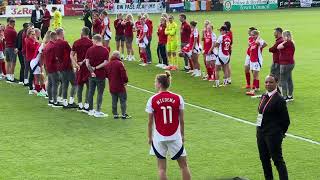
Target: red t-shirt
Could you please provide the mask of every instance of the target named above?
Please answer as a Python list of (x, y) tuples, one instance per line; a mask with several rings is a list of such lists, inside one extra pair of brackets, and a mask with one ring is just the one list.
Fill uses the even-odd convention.
[[(89, 62), (92, 67), (95, 67), (101, 64), (106, 60), (108, 61), (109, 57), (109, 53), (108, 49), (102, 46), (95, 46), (95, 45), (91, 47), (87, 50), (86, 57), (86, 59), (89, 59)], [(97, 78), (100, 79), (105, 79), (106, 77), (105, 67), (101, 67), (103, 68), (97, 69), (94, 72)]]
[(152, 37), (153, 29), (153, 24), (151, 20), (149, 19), (147, 19), (146, 22), (145, 22), (148, 27), (148, 30), (147, 37), (150, 38)]
[(77, 61), (80, 62), (84, 60), (85, 58), (86, 53), (89, 48), (93, 45), (92, 41), (88, 38), (87, 37), (83, 37), (75, 41), (72, 47), (72, 51), (76, 52), (77, 56)]
[(44, 12), (43, 21), (42, 19), (43, 25), (43, 27), (49, 27), (50, 25), (50, 21), (51, 17), (50, 12), (46, 9)]
[(26, 61), (31, 61), (35, 56), (37, 52), (37, 50), (40, 45), (35, 39), (31, 38), (25, 38), (26, 48)]
[(184, 107), (182, 98), (178, 95), (167, 91), (168, 92), (161, 92), (155, 95), (149, 99), (146, 110), (148, 113), (152, 113), (154, 114), (155, 130), (162, 136), (164, 136), (164, 138), (170, 136), (174, 135), (177, 131), (180, 124), (180, 122), (179, 118), (180, 112)]
[(190, 25), (186, 22), (183, 22), (181, 25), (180, 31), (181, 39), (181, 43), (189, 43), (189, 38), (191, 33), (191, 29)]
[(96, 34), (101, 34), (102, 29), (103, 25), (102, 26), (102, 21), (98, 18), (99, 19), (95, 19), (93, 23), (93, 32)]
[(284, 48), (282, 49), (280, 49), (279, 64), (284, 65), (290, 64), (294, 64), (295, 63), (294, 60), (295, 46), (293, 42), (292, 41), (288, 41), (283, 44)]
[(140, 34), (140, 30), (141, 32), (143, 28), (141, 22), (142, 21), (136, 21), (135, 26), (137, 34), (137, 36), (138, 38)]
[(125, 36), (128, 37), (133, 37), (133, 26), (134, 26), (132, 22), (127, 21), (125, 24), (125, 29), (124, 27), (125, 31)]
[(249, 45), (247, 51), (247, 55), (250, 56), (250, 51), (251, 47), (249, 47), (253, 44), (251, 43), (254, 43), (254, 38), (250, 36), (248, 39), (248, 43)]
[(72, 63), (70, 57), (71, 48), (67, 41), (61, 40), (63, 39), (59, 39), (55, 41), (56, 51), (56, 55), (58, 62), (58, 71), (63, 71), (72, 70)]
[(5, 40), (6, 44), (6, 48), (15, 48), (15, 44), (17, 36), (17, 32), (16, 31), (13, 27), (9, 26), (6, 26), (4, 33)]
[(45, 65), (48, 72), (49, 73), (53, 73), (57, 72), (57, 65), (56, 52), (55, 48), (56, 50), (55, 42), (51, 41), (45, 46), (45, 47), (43, 51), (43, 57), (45, 57)]
[(129, 83), (128, 82), (128, 78), (127, 75), (126, 70), (123, 63), (122, 63), (120, 59), (114, 58), (115, 59), (110, 59), (110, 60), (106, 66), (106, 77), (108, 78), (109, 84), (109, 91), (112, 93), (119, 93), (124, 92), (126, 91), (125, 84)]
[(273, 55), (273, 62), (275, 63), (279, 63), (279, 61), (280, 51), (277, 49), (278, 45), (282, 43), (283, 42), (283, 38), (281, 37), (277, 39), (276, 40), (276, 41), (274, 45), (270, 48), (269, 49), (269, 53), (270, 51)]
[(219, 57), (222, 56), (230, 56), (230, 47), (231, 41), (230, 37), (226, 34), (225, 35), (221, 35), (218, 39), (218, 43), (220, 44), (219, 49)]
[(4, 40), (0, 40), (0, 51), (2, 51), (3, 52), (5, 48), (5, 41)]
[(158, 28), (158, 33), (157, 31), (159, 42), (157, 43), (163, 45), (167, 44), (167, 35), (165, 33), (166, 26), (165, 24), (163, 25), (161, 24)]
[(203, 45), (204, 54), (210, 54), (212, 53), (208, 51), (212, 48), (213, 44), (217, 39), (214, 33), (213, 32), (209, 33), (211, 32), (206, 32), (204, 36), (204, 47)]
[(123, 36), (124, 35), (124, 31), (125, 29), (123, 24), (122, 26), (122, 20), (118, 19), (117, 18), (114, 22), (114, 26), (116, 31), (116, 35)]
[(251, 43), (250, 48), (250, 61), (253, 62), (261, 62), (262, 60), (262, 46), (264, 43), (264, 41), (262, 39), (258, 42), (255, 41), (257, 40), (253, 40)]

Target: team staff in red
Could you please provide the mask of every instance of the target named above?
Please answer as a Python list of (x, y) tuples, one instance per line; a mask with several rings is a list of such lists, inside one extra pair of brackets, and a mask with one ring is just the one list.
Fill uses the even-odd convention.
[[(89, 84), (88, 79), (90, 74), (85, 64), (85, 56), (87, 51), (93, 44), (91, 40), (89, 39), (90, 31), (88, 27), (83, 27), (81, 33), (81, 38), (75, 41), (72, 47), (70, 58), (71, 58), (73, 63), (77, 70), (76, 73), (77, 96), (78, 100), (78, 109), (79, 111), (88, 112), (89, 107), (88, 98), (88, 94)], [(82, 98), (83, 96), (83, 89), (85, 84), (86, 86), (85, 100), (83, 104)]]
[[(109, 91), (111, 95), (112, 99), (112, 112), (115, 120), (116, 119), (120, 118), (124, 119), (128, 119), (132, 117), (127, 114), (127, 97), (126, 86), (128, 82), (128, 77), (124, 65), (121, 61), (120, 56), (120, 52), (118, 51), (114, 51), (110, 59), (110, 60), (106, 66), (106, 77), (108, 78), (109, 86)], [(117, 109), (118, 100), (120, 100), (121, 110), (121, 116), (119, 116)]]
[(50, 40), (48, 44), (45, 47), (43, 51), (43, 56), (45, 59), (45, 67), (47, 72), (48, 78), (48, 84), (47, 89), (49, 100), (49, 101), (48, 105), (54, 107), (62, 107), (62, 105), (57, 102), (57, 96), (58, 86), (59, 76), (57, 68), (57, 64), (56, 49), (55, 42), (57, 38), (56, 32), (51, 32), (50, 36)]
[(41, 5), (44, 12), (44, 14), (42, 20), (41, 34), (41, 38), (43, 39), (50, 26), (50, 23), (51, 15), (49, 11), (46, 6), (46, 4), (43, 4)]
[(3, 77), (2, 76), (3, 71), (2, 64), (4, 61), (5, 56), (4, 55), (5, 42), (4, 35), (4, 25), (3, 27), (1, 23), (0, 26), (0, 79), (1, 81)]
[(166, 74), (158, 74), (155, 79), (155, 87), (158, 91), (158, 93), (152, 96), (148, 101), (146, 107), (146, 111), (149, 115), (148, 128), (148, 141), (151, 146), (150, 154), (156, 156), (158, 160), (158, 169), (159, 179), (163, 180), (167, 180), (166, 168), (166, 157), (168, 153), (172, 160), (177, 160), (178, 164), (179, 164), (183, 180), (190, 180), (191, 176), (189, 168), (188, 168), (186, 156), (187, 156), (184, 146), (184, 101), (182, 96), (173, 93), (168, 90), (170, 86), (171, 82), (171, 76), (169, 72), (164, 73)]
[[(181, 45), (181, 49), (186, 46), (189, 42), (191, 32), (191, 28), (190, 24), (186, 21), (187, 18), (185, 14), (180, 14), (179, 17), (180, 23), (181, 21), (180, 35)], [(190, 67), (192, 64), (189, 65), (189, 59), (185, 54), (184, 57), (184, 70), (189, 72), (190, 68), (193, 69), (193, 67)]]
[(94, 12), (93, 17), (93, 35), (97, 34), (101, 34), (102, 30), (102, 22), (99, 16), (99, 13), (98, 12)]
[(133, 48), (132, 44), (133, 42), (133, 33), (134, 27), (133, 18), (132, 14), (127, 14), (125, 21), (123, 22), (125, 31), (125, 39), (127, 52), (127, 56), (124, 60), (131, 61), (135, 60)]
[[(64, 40), (64, 29), (60, 28), (59, 27), (56, 31), (57, 35), (57, 39), (55, 43), (56, 49), (56, 55), (58, 63), (58, 71), (59, 71), (62, 84), (62, 95), (64, 108), (75, 108), (77, 107), (74, 102), (74, 97), (76, 92), (75, 75), (72, 64), (71, 57), (70, 59), (71, 48), (67, 41)], [(69, 82), (71, 85), (70, 98), (68, 103), (67, 97), (68, 99), (68, 92)]]
[(118, 13), (120, 14), (117, 14), (117, 18), (114, 22), (114, 26), (116, 33), (115, 39), (116, 43), (116, 50), (119, 51), (120, 51), (120, 45), (121, 47), (121, 57), (123, 60), (124, 56), (124, 51), (125, 35), (125, 25), (123, 23), (123, 17), (122, 13)]
[[(90, 116), (99, 117), (106, 117), (107, 115), (102, 112), (101, 113), (101, 108), (103, 97), (105, 86), (105, 80), (106, 76), (105, 67), (108, 61), (109, 57), (109, 50), (105, 47), (103, 45), (102, 40), (102, 36), (97, 34), (98, 35), (93, 36), (92, 40), (94, 45), (87, 50), (85, 62), (88, 69), (91, 75), (90, 74), (89, 81), (89, 90), (88, 95), (89, 107), (89, 111), (88, 115)], [(96, 110), (97, 111), (93, 110), (93, 99), (95, 92), (95, 91), (97, 87), (97, 103)]]
[(287, 102), (289, 101), (293, 101), (293, 89), (294, 91), (292, 76), (292, 72), (294, 68), (295, 64), (294, 56), (295, 52), (295, 45), (290, 31), (284, 31), (283, 33), (283, 37), (284, 41), (280, 44), (279, 44), (277, 48), (279, 49), (280, 53), (279, 59), (280, 69), (280, 83), (283, 97), (284, 97)]
[(275, 27), (274, 35), (276, 40), (275, 44), (271, 47), (269, 49), (269, 53), (270, 51), (273, 55), (273, 62), (271, 66), (271, 74), (275, 75), (278, 78), (280, 78), (280, 70), (279, 59), (280, 53), (278, 49), (277, 50), (278, 45), (282, 43), (283, 42), (282, 33), (283, 32), (282, 28), (278, 28), (280, 27), (276, 28)]
[(15, 47), (15, 42), (17, 37), (17, 33), (15, 29), (15, 20), (16, 19), (10, 18), (8, 24), (5, 29), (4, 33), (5, 41), (5, 55), (7, 63), (6, 72), (7, 70), (6, 79), (8, 80), (6, 81), (11, 83), (14, 82), (14, 72), (16, 64), (16, 58), (18, 50)]

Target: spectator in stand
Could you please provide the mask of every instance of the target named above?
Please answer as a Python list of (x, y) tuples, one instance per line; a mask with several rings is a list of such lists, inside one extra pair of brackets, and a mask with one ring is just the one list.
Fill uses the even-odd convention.
[(149, 43), (148, 43), (146, 48), (147, 58), (147, 63), (150, 64), (152, 63), (151, 45), (153, 30), (153, 23), (151, 19), (150, 19), (148, 14), (146, 12), (144, 15), (145, 19), (146, 17), (145, 22), (148, 27), (148, 29), (147, 38)]
[(166, 21), (165, 17), (161, 17), (160, 21), (160, 25), (159, 25), (157, 34), (158, 36), (158, 44), (157, 51), (159, 62), (156, 66), (160, 68), (166, 69), (168, 65), (167, 53), (166, 49), (167, 39), (167, 35), (165, 33), (166, 25)]
[(52, 7), (53, 19), (53, 26), (54, 30), (55, 30), (62, 27), (62, 16), (61, 12), (56, 8), (58, 7)]
[(15, 42), (17, 38), (17, 33), (15, 29), (15, 19), (11, 18), (10, 17), (9, 22), (5, 29), (4, 34), (5, 40), (6, 42), (5, 53), (7, 64), (7, 66), (6, 71), (7, 69), (6, 80), (10, 83), (15, 82), (14, 76), (14, 72), (16, 64), (16, 58), (18, 50), (15, 47)]
[(24, 77), (25, 63), (25, 59), (22, 52), (22, 47), (24, 39), (23, 34), (26, 33), (27, 30), (29, 26), (29, 23), (24, 23), (23, 25), (23, 29), (19, 31), (18, 36), (17, 34), (16, 47), (18, 50), (18, 56), (20, 64), (20, 69), (19, 84), (24, 84)]
[(35, 28), (41, 29), (42, 21), (44, 14), (43, 10), (40, 9), (40, 5), (36, 4), (35, 7), (34, 11), (33, 9), (32, 12), (31, 19), (31, 23), (33, 23)]
[(276, 41), (274, 45), (270, 48), (269, 49), (269, 53), (270, 51), (273, 55), (273, 62), (271, 68), (271, 74), (275, 75), (278, 78), (280, 78), (280, 72), (279, 57), (280, 53), (278, 49), (277, 50), (278, 45), (282, 43), (283, 41), (282, 32), (283, 32), (282, 28), (279, 27), (275, 29), (274, 34)]
[[(108, 78), (109, 86), (109, 90), (112, 97), (112, 112), (115, 120), (121, 117), (123, 119), (128, 119), (132, 117), (127, 114), (127, 95), (125, 86), (127, 85), (128, 81), (128, 77), (124, 65), (121, 61), (120, 56), (120, 52), (118, 51), (114, 51), (110, 59), (110, 61), (106, 66), (106, 77)], [(117, 109), (118, 100), (120, 100), (121, 110), (121, 116), (119, 116)]]
[[(94, 36), (93, 37), (93, 42), (94, 46), (90, 47), (87, 51), (86, 56), (86, 65), (91, 75), (90, 74), (89, 81), (89, 90), (88, 95), (89, 107), (89, 111), (88, 115), (90, 116), (99, 117), (106, 117), (107, 115), (102, 112), (101, 113), (101, 109), (103, 97), (105, 86), (105, 82), (106, 74), (105, 67), (108, 61), (109, 57), (109, 50), (105, 47), (103, 45), (103, 39), (101, 35), (96, 35)], [(97, 111), (93, 110), (93, 99), (95, 92), (95, 91), (97, 87), (97, 103), (96, 110)]]
[(129, 61), (133, 61), (135, 60), (133, 46), (132, 47), (133, 39), (133, 33), (134, 27), (133, 18), (132, 14), (127, 14), (126, 19), (123, 23), (125, 27), (125, 37), (127, 52), (127, 56), (125, 60)]
[(46, 34), (47, 30), (48, 31), (50, 24), (51, 15), (49, 11), (46, 6), (46, 4), (42, 4), (42, 8), (44, 12), (44, 14), (42, 20), (41, 35), (42, 40)]
[(292, 72), (294, 68), (295, 64), (294, 56), (295, 50), (295, 44), (293, 40), (292, 35), (290, 31), (287, 30), (282, 33), (283, 39), (284, 41), (280, 44), (279, 44), (277, 48), (279, 49), (280, 53), (279, 59), (280, 69), (280, 82), (281, 86), (282, 94), (284, 98), (287, 102), (295, 100), (293, 98), (293, 91), (294, 89), (292, 77)]
[(102, 22), (99, 16), (99, 13), (98, 12), (94, 12), (93, 15), (93, 35), (100, 34), (101, 34), (102, 30)]
[(123, 23), (123, 17), (122, 13), (118, 13), (116, 17), (118, 18), (114, 21), (114, 26), (116, 33), (115, 39), (116, 41), (116, 47), (117, 51), (120, 51), (120, 45), (121, 47), (121, 58), (123, 61), (124, 57), (124, 49), (125, 37), (124, 35), (125, 31), (125, 27)]
[[(181, 45), (181, 49), (186, 46), (189, 42), (189, 40), (191, 32), (191, 28), (189, 24), (186, 20), (186, 15), (184, 14), (180, 14), (179, 19), (180, 17), (181, 26), (180, 31)], [(189, 58), (186, 56), (184, 56), (184, 69), (187, 73), (190, 69), (189, 62)], [(193, 67), (192, 68), (193, 70)]]

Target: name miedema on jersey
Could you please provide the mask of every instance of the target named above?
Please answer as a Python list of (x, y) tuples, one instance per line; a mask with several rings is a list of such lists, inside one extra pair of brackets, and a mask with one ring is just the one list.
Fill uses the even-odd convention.
[(174, 105), (175, 101), (173, 98), (162, 98), (158, 100), (157, 99), (157, 104), (160, 105), (162, 103), (167, 103), (165, 102), (173, 103)]

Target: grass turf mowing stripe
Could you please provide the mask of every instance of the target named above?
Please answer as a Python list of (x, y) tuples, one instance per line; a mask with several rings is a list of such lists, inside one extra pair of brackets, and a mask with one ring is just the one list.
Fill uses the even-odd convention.
[[(222, 113), (214, 110), (203, 107), (189, 103), (185, 102), (185, 104), (195, 108), (199, 109), (216, 114), (227, 118), (236, 121), (247, 124), (254, 126), (256, 126), (256, 124), (239, 118)], [(303, 141), (314, 144), (319, 145), (320, 145), (320, 142), (318, 142), (314, 140), (306, 138), (292, 134), (288, 133), (286, 133), (287, 136), (295, 139)], [(131, 85), (127, 84), (129, 85), (127, 86), (141, 91), (146, 92), (150, 94), (155, 94), (154, 92), (141, 88)]]

